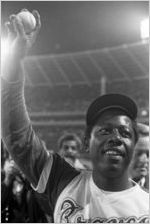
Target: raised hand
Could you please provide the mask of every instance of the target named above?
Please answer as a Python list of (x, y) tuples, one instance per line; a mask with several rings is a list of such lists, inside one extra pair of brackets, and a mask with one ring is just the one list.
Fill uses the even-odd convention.
[[(34, 30), (29, 34), (26, 34), (24, 28), (24, 27), (21, 21), (17, 16), (18, 15), (11, 15), (9, 18), (11, 19), (4, 25), (6, 25), (8, 36), (8, 41), (10, 45), (10, 49), (8, 57), (10, 58), (11, 57), (15, 58), (17, 60), (23, 59), (26, 55), (28, 51), (31, 47), (35, 41), (39, 32), (41, 25), (40, 16), (38, 12), (39, 11), (33, 10), (32, 14), (33, 14), (36, 20), (36, 26)], [(27, 9), (22, 9), (25, 10)]]

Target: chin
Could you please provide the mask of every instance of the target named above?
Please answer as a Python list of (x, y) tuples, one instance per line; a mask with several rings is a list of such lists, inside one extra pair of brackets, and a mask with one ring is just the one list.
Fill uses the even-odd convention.
[(100, 175), (101, 175), (107, 178), (117, 178), (122, 176), (125, 171), (124, 170), (123, 168), (118, 165), (114, 164), (116, 165), (110, 165), (112, 166), (108, 165), (110, 166), (105, 166), (105, 169), (103, 166), (103, 169), (100, 165), (98, 168)]
[(146, 172), (140, 172), (140, 176), (143, 177), (145, 177), (149, 174)]
[(107, 170), (106, 175), (107, 177), (112, 178), (118, 178), (122, 176), (124, 172), (122, 170), (114, 168), (115, 169)]

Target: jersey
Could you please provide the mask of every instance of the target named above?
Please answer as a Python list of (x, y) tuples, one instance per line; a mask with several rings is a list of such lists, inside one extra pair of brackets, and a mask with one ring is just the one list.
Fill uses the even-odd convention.
[[(53, 167), (55, 166), (55, 170), (52, 168), (48, 182), (42, 186), (46, 188), (45, 192), (50, 200), (52, 192), (50, 190), (50, 185), (56, 185), (52, 188), (58, 190), (53, 191), (53, 196), (56, 200), (53, 202), (54, 208), (54, 222), (59, 223), (107, 223), (111, 222), (128, 223), (133, 222), (138, 223), (145, 223), (149, 222), (148, 216), (149, 212), (149, 198), (148, 193), (141, 189), (140, 186), (131, 180), (134, 186), (131, 188), (118, 192), (112, 192), (104, 191), (98, 188), (95, 184), (92, 177), (92, 171), (84, 171), (75, 174), (74, 168), (71, 172), (69, 167), (64, 160), (63, 166), (65, 166), (67, 177), (68, 178), (62, 177), (64, 174), (60, 172), (59, 177), (54, 175), (58, 171), (62, 170), (62, 164), (59, 164), (61, 160), (58, 155), (54, 162)], [(55, 180), (55, 184), (51, 182), (51, 176), (53, 176)], [(66, 183), (66, 178), (70, 179), (69, 183)], [(60, 180), (60, 175), (62, 179)]]

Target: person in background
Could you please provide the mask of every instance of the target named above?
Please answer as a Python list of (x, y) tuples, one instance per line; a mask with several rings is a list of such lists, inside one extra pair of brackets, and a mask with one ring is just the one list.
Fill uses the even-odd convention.
[(21, 222), (28, 222), (29, 219), (27, 206), (26, 195), (27, 191), (24, 177), (19, 171), (16, 167), (14, 161), (9, 159), (8, 158), (5, 162), (3, 170), (4, 170), (5, 176), (5, 177), (1, 184), (1, 221), (5, 223), (6, 222), (10, 223)]
[(135, 152), (132, 163), (131, 164), (131, 173), (132, 179), (138, 183), (141, 187), (147, 190), (149, 190), (149, 147), (150, 149), (149, 140), (149, 126), (142, 124), (138, 124), (139, 138), (135, 148)]
[(38, 194), (34, 192), (29, 183), (23, 174), (12, 159), (7, 159), (4, 164), (4, 168), (3, 168), (5, 175), (5, 177), (1, 185), (1, 221), (4, 223), (17, 223), (19, 222), (24, 223), (31, 222), (29, 223), (34, 223), (47, 222), (47, 218), (46, 215), (42, 209), (40, 208)]
[(59, 151), (60, 156), (64, 158), (69, 164), (78, 169), (85, 169), (84, 165), (81, 163), (79, 159), (81, 151), (82, 143), (79, 137), (74, 133), (67, 133), (63, 135), (62, 135), (58, 141), (58, 145)]

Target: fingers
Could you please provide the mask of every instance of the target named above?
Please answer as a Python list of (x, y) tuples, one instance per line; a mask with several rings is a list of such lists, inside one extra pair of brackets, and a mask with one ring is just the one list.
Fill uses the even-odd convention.
[(7, 31), (8, 39), (12, 39), (17, 35), (24, 37), (25, 35), (25, 33), (23, 25), (17, 16), (13, 14), (13, 16), (12, 14), (9, 18), (10, 21), (7, 21), (5, 24), (6, 29)]
[(28, 9), (24, 8), (20, 11), (22, 12), (23, 11), (28, 11)]
[(37, 35), (39, 32), (41, 27), (41, 23), (40, 16), (37, 10), (33, 10), (32, 13), (34, 16), (36, 20), (36, 26), (34, 30), (32, 30), (34, 31), (30, 33), (32, 34), (29, 34), (28, 38), (30, 38), (30, 44), (32, 45), (35, 41), (37, 37)]
[(37, 10), (33, 10), (32, 13), (34, 16), (36, 20), (36, 26), (35, 31), (38, 32), (39, 32), (40, 28), (41, 28), (41, 24), (40, 15)]
[(14, 28), (13, 30), (10, 22), (6, 22), (5, 25), (5, 27), (7, 31), (7, 36), (8, 40), (12, 40), (15, 36), (16, 32), (15, 34)]
[(17, 16), (15, 16), (12, 21), (13, 23), (13, 25), (16, 31), (17, 35), (24, 37), (25, 37), (25, 31), (22, 23)]
[(13, 21), (15, 15), (11, 15), (10, 17), (10, 21), (8, 21), (5, 23), (5, 27), (7, 31), (7, 36), (8, 40), (9, 40), (13, 39), (16, 35), (16, 31), (12, 21)]

